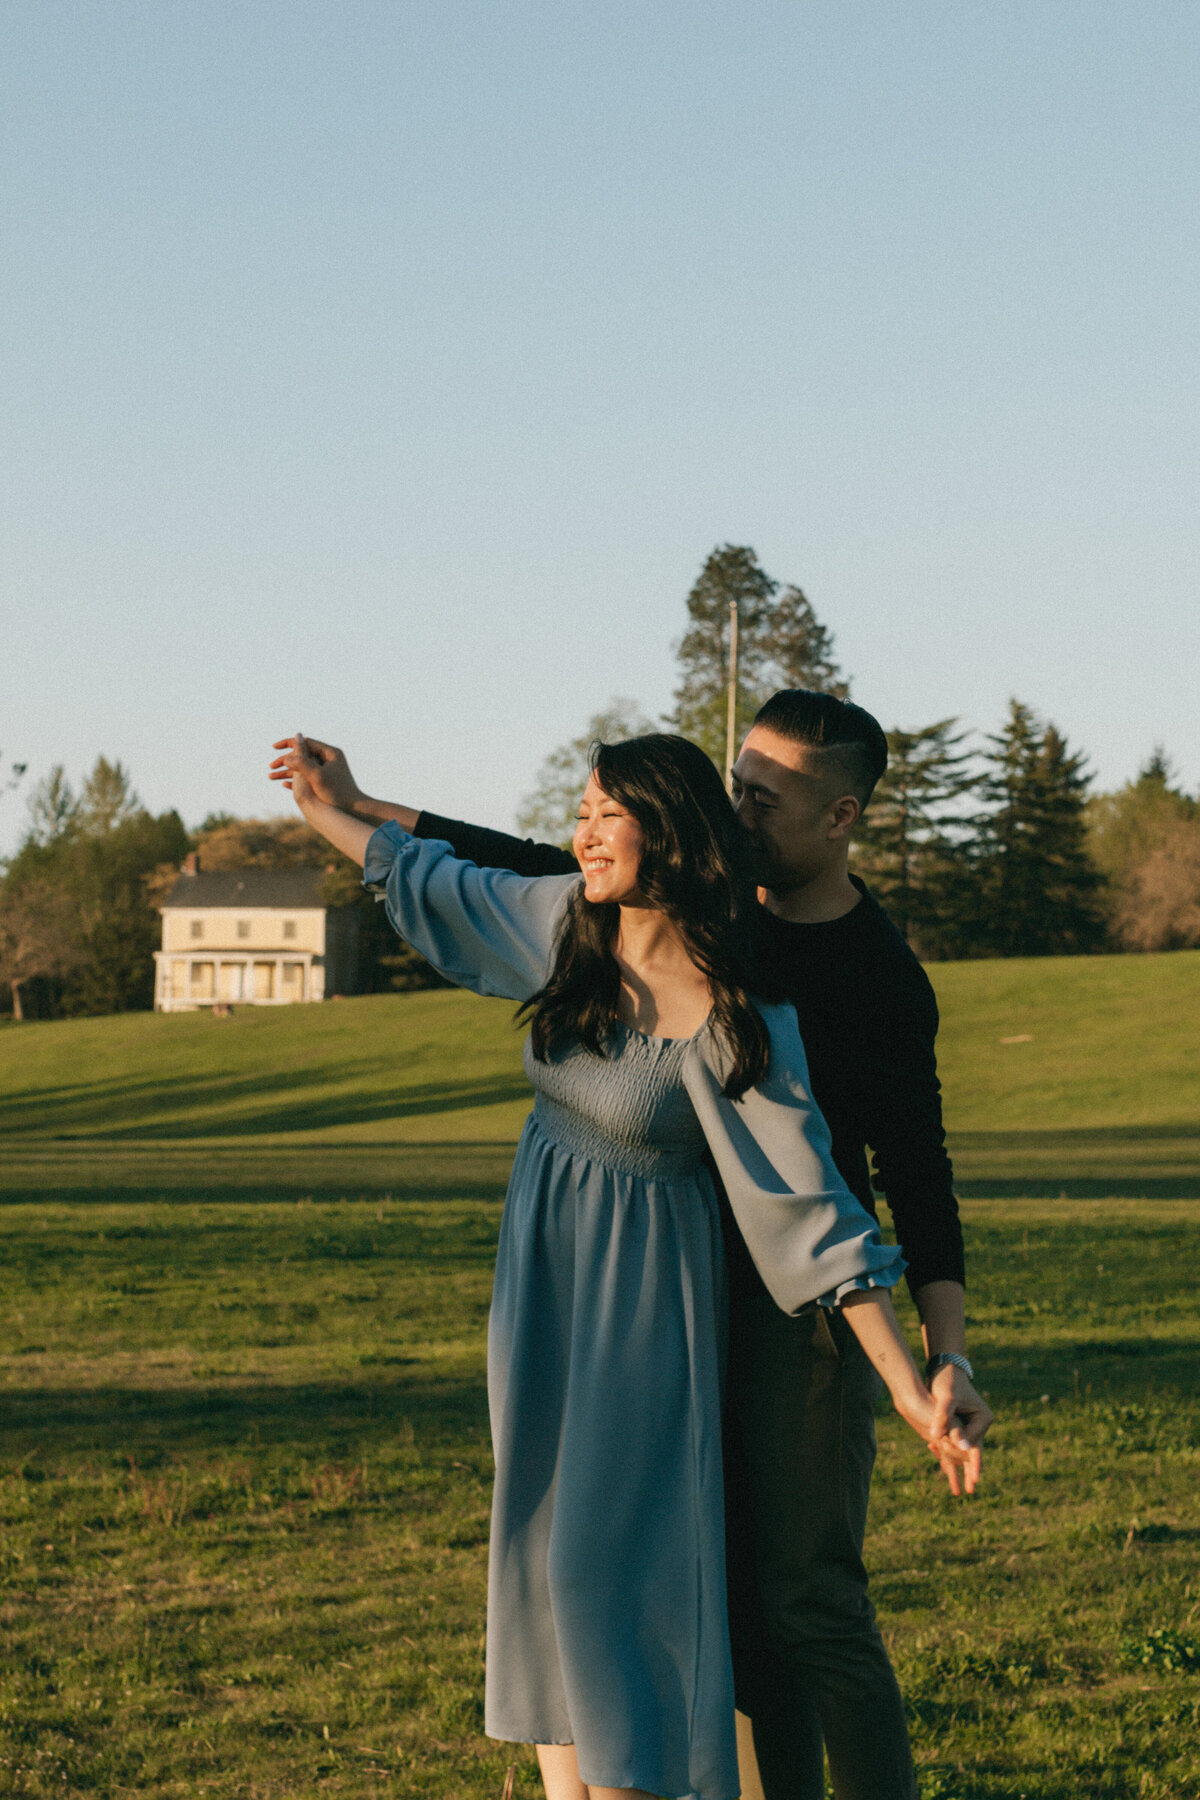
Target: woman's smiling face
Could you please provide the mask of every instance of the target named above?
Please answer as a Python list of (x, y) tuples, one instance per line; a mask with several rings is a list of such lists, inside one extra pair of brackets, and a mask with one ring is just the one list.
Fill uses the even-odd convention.
[(581, 802), (572, 848), (585, 877), (584, 897), (593, 904), (635, 904), (639, 898), (637, 884), (645, 837), (638, 822), (623, 805), (606, 794), (592, 774)]

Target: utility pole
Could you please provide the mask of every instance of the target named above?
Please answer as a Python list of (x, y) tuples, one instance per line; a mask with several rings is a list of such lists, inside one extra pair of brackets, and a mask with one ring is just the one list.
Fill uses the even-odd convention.
[(726, 790), (732, 792), (732, 772), (736, 743), (737, 673), (738, 647), (738, 601), (729, 601), (730, 624), (725, 779)]

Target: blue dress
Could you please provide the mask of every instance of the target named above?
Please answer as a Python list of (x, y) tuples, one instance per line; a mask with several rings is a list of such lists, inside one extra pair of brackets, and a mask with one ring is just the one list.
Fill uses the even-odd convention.
[[(619, 1027), (604, 1059), (575, 1047), (545, 1063), (524, 1052), (536, 1100), (517, 1149), (501, 1227), (488, 1342), (489, 1397), (496, 1468), (489, 1570), (486, 1731), (510, 1742), (574, 1743), (583, 1781), (687, 1800), (732, 1800), (739, 1793), (724, 1582), (720, 1359), (724, 1273), (716, 1194), (703, 1155), (711, 1151), (752, 1254), (775, 1300), (789, 1313), (815, 1302), (832, 1306), (850, 1289), (896, 1283), (905, 1264), (843, 1184), (831, 1160), (827, 1128), (808, 1095), (806, 1061), (792, 1008), (763, 1005), (772, 1049), (767, 1078), (736, 1103), (723, 1097), (723, 1050), (707, 1026), (689, 1040), (662, 1039)], [(413, 838), (391, 823), (371, 836), (363, 879), (383, 897), (395, 929), (451, 980), (481, 993), (525, 999), (543, 985), (574, 876), (528, 879), (456, 860), (448, 844)]]

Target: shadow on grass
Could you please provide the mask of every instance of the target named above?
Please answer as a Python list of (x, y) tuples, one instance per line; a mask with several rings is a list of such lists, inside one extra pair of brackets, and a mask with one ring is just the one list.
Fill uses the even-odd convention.
[(1090, 1127), (1041, 1130), (961, 1131), (952, 1134), (951, 1147), (956, 1169), (956, 1189), (962, 1198), (1096, 1199), (1133, 1197), (1157, 1200), (1200, 1199), (1200, 1133), (1193, 1127), (1176, 1124), (1094, 1128)]
[[(120, 1077), (28, 1093), (12, 1092), (0, 1099), (0, 1127), (18, 1141), (33, 1120), (38, 1139), (84, 1137), (100, 1133), (107, 1140), (253, 1135), (292, 1130), (313, 1130), (492, 1105), (529, 1097), (529, 1084), (519, 1069), (509, 1076), (411, 1084), (400, 1077), (380, 1090), (380, 1071), (374, 1063), (360, 1072), (363, 1078), (340, 1093), (328, 1094), (329, 1072), (327, 1068), (284, 1069), (274, 1073), (172, 1077), (161, 1073), (139, 1083)], [(342, 1064), (338, 1073), (345, 1077), (355, 1072)], [(132, 1116), (126, 1125), (112, 1120)]]
[(0, 1206), (48, 1202), (63, 1205), (129, 1204), (294, 1204), (300, 1196), (316, 1203), (355, 1199), (503, 1201), (515, 1151), (514, 1143), (472, 1140), (408, 1144), (395, 1142), (230, 1146), (164, 1140), (158, 1145), (92, 1142), (14, 1145), (0, 1181)]
[(977, 1177), (956, 1175), (955, 1190), (961, 1199), (1097, 1200), (1110, 1199), (1139, 1199), (1161, 1201), (1200, 1199), (1200, 1177), (1184, 1176), (1147, 1177), (1143, 1175), (1077, 1176), (1065, 1174), (1051, 1176)]
[(414, 1371), (413, 1375), (366, 1383), (317, 1382), (289, 1387), (241, 1383), (210, 1387), (167, 1388), (127, 1387), (70, 1388), (49, 1387), (6, 1391), (0, 1429), (0, 1468), (64, 1458), (113, 1457), (151, 1467), (167, 1456), (254, 1447), (258, 1450), (285, 1449), (291, 1457), (349, 1458), (414, 1437), (418, 1445), (452, 1444), (487, 1429), (486, 1387), (481, 1373), (433, 1379)]
[[(427, 1369), (392, 1367), (376, 1380), (330, 1380), (287, 1385), (236, 1381), (207, 1386), (48, 1386), (6, 1390), (0, 1423), (0, 1467), (67, 1456), (113, 1455), (150, 1466), (163, 1456), (228, 1449), (253, 1443), (260, 1451), (278, 1447), (298, 1456), (351, 1457), (398, 1441), (412, 1429), (418, 1443), (432, 1447), (487, 1430), (487, 1401), (483, 1372), (451, 1372), (434, 1378)], [(1041, 1403), (1041, 1393), (1048, 1395), (1047, 1430), (1058, 1430), (1053, 1407), (1063, 1402), (1108, 1406), (1112, 1416), (1115, 1447), (1131, 1450), (1165, 1448), (1171, 1436), (1188, 1443), (1196, 1422), (1179, 1398), (1194, 1397), (1199, 1337), (1143, 1343), (1134, 1355), (1127, 1344), (1085, 1341), (989, 1351), (983, 1385), (995, 1400)]]
[[(988, 1347), (985, 1358), (980, 1356), (979, 1382), (993, 1400), (1031, 1399), (1040, 1405), (1043, 1392), (1052, 1403), (1100, 1398), (1128, 1401), (1176, 1402), (1181, 1397), (1197, 1398), (1197, 1361), (1200, 1350), (1200, 1336), (1144, 1337), (1125, 1339), (1084, 1338), (1050, 1343), (1033, 1338)], [(1180, 1429), (1184, 1440), (1197, 1421), (1180, 1418)]]

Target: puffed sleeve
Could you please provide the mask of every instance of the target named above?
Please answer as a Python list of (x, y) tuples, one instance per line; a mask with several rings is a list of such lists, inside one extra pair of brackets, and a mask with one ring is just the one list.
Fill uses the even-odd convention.
[(559, 921), (578, 876), (527, 878), (457, 860), (448, 842), (416, 839), (392, 821), (375, 830), (366, 848), (363, 885), (382, 898), (394, 929), (450, 981), (480, 994), (523, 1000), (536, 993), (548, 976)]
[(784, 1312), (794, 1314), (813, 1302), (833, 1308), (853, 1289), (894, 1286), (906, 1266), (900, 1251), (883, 1243), (877, 1224), (849, 1191), (833, 1162), (828, 1127), (811, 1097), (805, 1053), (792, 1006), (763, 1004), (761, 1010), (771, 1036), (771, 1057), (765, 1079), (735, 1102), (724, 1097), (725, 1053), (707, 1028), (693, 1042), (685, 1062), (685, 1082), (747, 1248), (771, 1296)]

